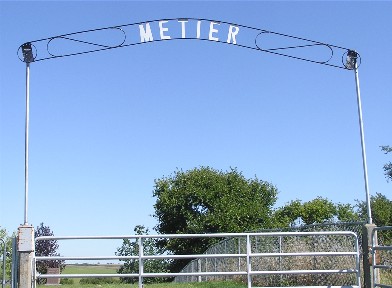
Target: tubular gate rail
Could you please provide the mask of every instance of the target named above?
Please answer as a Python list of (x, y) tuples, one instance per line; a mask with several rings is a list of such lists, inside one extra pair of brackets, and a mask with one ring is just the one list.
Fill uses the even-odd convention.
[[(392, 226), (386, 226), (382, 227), (376, 227), (372, 232), (372, 245), (371, 249), (372, 255), (372, 263), (373, 263), (372, 267), (373, 287), (392, 288), (392, 283), (388, 284), (381, 284), (382, 279), (377, 279), (376, 275), (378, 275), (381, 273), (377, 273), (376, 269), (383, 270), (381, 271), (387, 272), (389, 269), (389, 274), (392, 274), (392, 261), (391, 263), (392, 246), (387, 246), (387, 244), (383, 243), (375, 245), (377, 243), (376, 236), (379, 241), (383, 238), (379, 235), (377, 236), (377, 232), (386, 231), (392, 234)], [(389, 245), (392, 245), (391, 242), (392, 239), (389, 239)], [(381, 253), (384, 253), (384, 255), (380, 256)], [(389, 257), (386, 255), (389, 254)]]
[(6, 259), (7, 255), (6, 250), (6, 240), (0, 238), (0, 242), (2, 242), (3, 249), (2, 254), (2, 263), (1, 267), (2, 267), (1, 271), (2, 277), (1, 276), (2, 282), (2, 288), (4, 288), (6, 283)]
[[(354, 232), (347, 232), (336, 231), (332, 232), (297, 232), (243, 233), (193, 234), (161, 235), (104, 236), (66, 236), (62, 237), (48, 236), (37, 237), (35, 241), (55, 240), (108, 239), (132, 239), (138, 243), (139, 249), (139, 256), (98, 256), (94, 257), (34, 256), (33, 261), (34, 269), (37, 261), (66, 260), (124, 260), (133, 259), (139, 263), (139, 273), (125, 274), (40, 274), (35, 272), (33, 276), (35, 281), (39, 278), (81, 278), (104, 277), (138, 278), (139, 288), (143, 288), (143, 278), (154, 277), (200, 277), (221, 277), (242, 279), (247, 282), (248, 288), (254, 287), (252, 283), (258, 285), (263, 283), (256, 279), (267, 275), (282, 277), (289, 275), (301, 278), (311, 275), (351, 275), (348, 280), (338, 283), (326, 283), (318, 287), (360, 287), (360, 279), (358, 238)], [(198, 238), (214, 238), (226, 241), (234, 239), (239, 244), (232, 253), (220, 254), (213, 253), (185, 255), (144, 255), (143, 242), (147, 238), (162, 239)], [(234, 263), (230, 268), (223, 271), (215, 271), (210, 265), (206, 265), (201, 269), (191, 272), (169, 273), (144, 272), (144, 265), (147, 261), (161, 259), (194, 259), (215, 261), (216, 263), (224, 261)], [(258, 251), (262, 243), (269, 243), (277, 238), (283, 240), (280, 251), (271, 251), (265, 252)], [(329, 267), (317, 265), (324, 258), (331, 258), (340, 259), (342, 265), (334, 265)], [(297, 265), (304, 262), (314, 263), (312, 267)], [(270, 265), (273, 261), (282, 264), (277, 268)], [(277, 286), (294, 286), (287, 281)], [(320, 244), (333, 241), (333, 245), (329, 245), (327, 251), (325, 245)], [(316, 286), (308, 283), (299, 286)], [(306, 248), (313, 247), (311, 252)]]

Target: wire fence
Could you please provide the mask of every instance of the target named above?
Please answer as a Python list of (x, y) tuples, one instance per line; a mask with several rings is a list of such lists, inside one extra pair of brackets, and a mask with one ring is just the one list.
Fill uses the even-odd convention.
[[(260, 257), (252, 257), (251, 262), (252, 271), (266, 271), (266, 274), (252, 276), (252, 282), (257, 285), (273, 287), (296, 286), (323, 286), (327, 285), (338, 286), (352, 285), (355, 281), (356, 274), (340, 273), (315, 273), (311, 271), (339, 270), (343, 271), (349, 267), (355, 267), (355, 257), (347, 252), (355, 251), (355, 241), (350, 237), (343, 237), (339, 235), (327, 235), (291, 236), (263, 236), (263, 235), (252, 237), (251, 242), (252, 253), (260, 253)], [(237, 258), (206, 258), (193, 260), (179, 273), (189, 273), (210, 271), (214, 272), (237, 271), (246, 271), (246, 257)], [(362, 260), (362, 228), (364, 223), (346, 223), (320, 224), (277, 230), (263, 230), (258, 232), (292, 232), (351, 231), (358, 235), (359, 249), (359, 256)], [(246, 250), (246, 239), (242, 237), (234, 237), (222, 241), (206, 250), (205, 254), (244, 254)], [(196, 282), (218, 280), (236, 280), (246, 282), (245, 276), (238, 275), (234, 276), (179, 276), (175, 277), (175, 282)], [(348, 255), (324, 255), (328, 252), (347, 253)], [(312, 256), (293, 255), (300, 253), (313, 253)], [(307, 271), (307, 273), (292, 273), (292, 271)], [(265, 253), (273, 253), (272, 256), (265, 257)], [(273, 273), (276, 271), (287, 271), (287, 273)], [(293, 256), (288, 257), (292, 252)]]

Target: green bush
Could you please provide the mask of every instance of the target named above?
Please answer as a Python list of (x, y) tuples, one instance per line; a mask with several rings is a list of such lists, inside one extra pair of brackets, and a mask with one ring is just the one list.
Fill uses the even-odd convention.
[(65, 285), (72, 285), (74, 284), (74, 280), (72, 280), (74, 279), (64, 278), (60, 280), (60, 284)]

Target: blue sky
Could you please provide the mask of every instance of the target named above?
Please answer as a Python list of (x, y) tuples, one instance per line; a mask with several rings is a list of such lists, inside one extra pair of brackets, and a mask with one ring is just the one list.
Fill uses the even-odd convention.
[[(56, 235), (111, 235), (132, 234), (134, 225), (142, 224), (152, 229), (154, 225), (152, 193), (155, 179), (172, 174), (177, 168), (185, 170), (204, 165), (224, 171), (236, 166), (248, 178), (256, 176), (275, 185), (279, 191), (277, 207), (297, 198), (306, 201), (319, 196), (326, 197), (336, 203), (355, 203), (355, 199), (365, 200), (354, 75), (351, 71), (314, 64), (229, 45), (205, 41), (188, 40), (157, 42), (83, 55), (31, 63), (30, 112), (30, 183), (28, 221), (36, 227), (41, 221), (50, 226)], [(392, 106), (390, 69), (392, 60), (388, 55), (392, 40), (391, 23), (392, 3), (375, 1), (319, 2), (312, 1), (298, 2), (247, 1), (153, 2), (114, 1), (36, 2), (1, 1), (0, 6), (0, 50), (1, 54), (0, 87), (0, 226), (12, 233), (23, 222), (24, 176), (25, 65), (17, 57), (17, 48), (25, 42), (73, 32), (158, 19), (191, 17), (224, 21), (319, 41), (357, 50), (363, 59), (359, 70), (369, 174), (370, 194), (379, 192), (391, 198), (391, 185), (384, 177), (382, 167), (391, 158), (381, 152), (379, 145), (392, 145), (390, 111)], [(119, 244), (86, 246), (60, 243), (62, 254), (85, 253), (98, 247), (102, 254), (112, 254)], [(111, 43), (113, 35), (103, 33), (96, 36), (96, 40)], [(313, 48), (301, 55), (318, 58), (321, 54)], [(281, 39), (271, 38), (269, 44), (273, 46)], [(241, 40), (244, 29), (236, 37)]]

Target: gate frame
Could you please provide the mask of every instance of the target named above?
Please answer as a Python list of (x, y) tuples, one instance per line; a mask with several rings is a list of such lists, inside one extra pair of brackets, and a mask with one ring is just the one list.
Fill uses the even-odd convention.
[[(39, 278), (89, 278), (98, 277), (103, 278), (108, 277), (139, 278), (139, 288), (143, 288), (143, 277), (164, 277), (187, 276), (209, 276), (232, 275), (242, 275), (247, 276), (247, 287), (252, 288), (252, 275), (295, 274), (338, 274), (347, 273), (356, 274), (356, 285), (342, 286), (310, 286), (313, 287), (350, 287), (357, 288), (361, 287), (360, 272), (360, 254), (357, 234), (350, 231), (327, 231), (325, 232), (270, 232), (248, 233), (227, 233), (205, 234), (178, 234), (156, 235), (137, 235), (103, 236), (45, 236), (37, 237), (34, 241), (55, 240), (81, 240), (104, 239), (135, 239), (139, 246), (139, 256), (90, 256), (85, 257), (47, 256), (34, 256), (32, 260), (33, 274), (33, 287), (36, 288), (36, 280)], [(250, 237), (255, 236), (316, 236), (319, 235), (326, 235), (349, 236), (354, 237), (354, 252), (306, 252), (284, 253), (258, 253), (252, 252), (251, 242)], [(229, 237), (246, 237), (246, 253), (230, 254), (215, 254), (171, 255), (143, 255), (143, 239), (152, 238), (164, 238), (168, 239), (179, 238), (226, 238)], [(36, 273), (36, 261), (63, 260), (118, 260), (121, 259), (139, 259), (139, 269), (138, 273), (126, 274), (48, 274), (40, 275)], [(286, 257), (299, 256), (354, 256), (355, 260), (355, 268), (328, 270), (304, 270), (260, 271), (252, 270), (251, 261), (251, 257), (272, 257), (277, 255)], [(190, 259), (195, 258), (199, 259), (206, 258), (237, 258), (241, 257), (246, 259), (246, 270), (225, 272), (206, 272), (164, 273), (145, 273), (143, 262), (148, 259)]]

